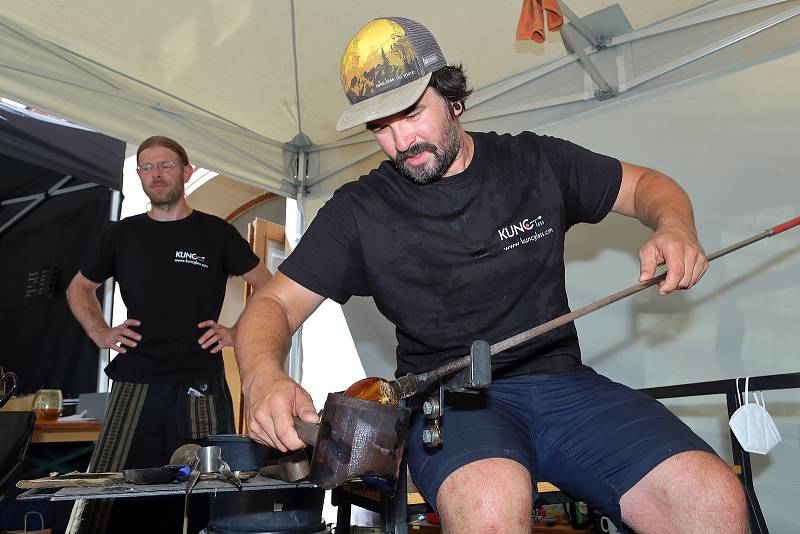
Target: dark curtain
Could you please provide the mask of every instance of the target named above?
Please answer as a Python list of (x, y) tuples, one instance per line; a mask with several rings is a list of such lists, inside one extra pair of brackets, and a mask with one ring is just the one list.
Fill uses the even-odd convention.
[[(19, 376), (19, 393), (31, 393), (42, 387), (58, 388), (68, 395), (97, 391), (98, 351), (68, 310), (65, 293), (66, 288), (79, 267), (80, 261), (86, 249), (109, 223), (112, 189), (121, 190), (125, 142), (28, 110), (19, 110), (0, 103), (0, 365)], [(47, 193), (66, 177), (70, 179), (60, 186), (61, 190), (84, 186), (92, 187), (49, 196), (29, 211), (24, 212), (31, 202), (17, 200)]]
[[(20, 393), (33, 392), (42, 387), (59, 388), (66, 394), (76, 394), (96, 391), (98, 374), (98, 350), (68, 310), (65, 293), (66, 287), (79, 268), (80, 261), (87, 247), (108, 224), (111, 196), (111, 191), (103, 186), (48, 199), (40, 209), (49, 216), (45, 224), (34, 224), (39, 217), (33, 216), (0, 237), (0, 341), (0, 366), (18, 373)], [(55, 273), (52, 295), (31, 294), (31, 274), (44, 272)]]

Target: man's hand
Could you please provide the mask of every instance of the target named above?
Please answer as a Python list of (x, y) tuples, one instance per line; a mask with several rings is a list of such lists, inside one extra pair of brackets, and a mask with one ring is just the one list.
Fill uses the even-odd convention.
[(232, 328), (228, 328), (221, 325), (212, 320), (207, 320), (198, 324), (198, 328), (208, 328), (208, 330), (201, 335), (198, 341), (202, 348), (206, 349), (213, 346), (210, 353), (219, 353), (224, 347), (233, 346), (235, 338), (235, 330)]
[(665, 280), (660, 284), (659, 293), (665, 295), (677, 289), (688, 289), (698, 282), (708, 268), (708, 262), (704, 251), (693, 232), (688, 232), (678, 228), (659, 228), (641, 248), (639, 252), (640, 264), (640, 282), (647, 281), (656, 275), (657, 266), (662, 264), (666, 266), (667, 272)]
[(128, 319), (116, 327), (111, 327), (107, 326), (102, 327), (92, 334), (91, 338), (99, 348), (107, 348), (112, 349), (122, 354), (127, 352), (126, 346), (132, 348), (137, 346), (142, 336), (129, 327), (141, 326), (141, 321), (134, 319)]
[(294, 426), (293, 417), (296, 416), (307, 422), (318, 423), (319, 419), (310, 396), (304, 389), (281, 370), (259, 371), (257, 378), (243, 385), (243, 390), (250, 437), (254, 440), (285, 452), (291, 450), (299, 450), (305, 446), (298, 436)]

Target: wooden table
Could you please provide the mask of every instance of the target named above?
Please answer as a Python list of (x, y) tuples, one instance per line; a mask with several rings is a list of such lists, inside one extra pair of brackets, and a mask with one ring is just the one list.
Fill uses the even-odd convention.
[(45, 421), (37, 420), (34, 429), (32, 439), (32, 443), (51, 443), (74, 442), (93, 442), (97, 440), (101, 424), (99, 420), (69, 421)]
[[(73, 469), (74, 460), (91, 452), (98, 437), (101, 424), (99, 420), (65, 421), (45, 421), (37, 420), (32, 437), (32, 443), (40, 446), (29, 448), (26, 460), (32, 468), (34, 473), (47, 473), (53, 471), (64, 473)], [(76, 446), (61, 445), (74, 442)]]

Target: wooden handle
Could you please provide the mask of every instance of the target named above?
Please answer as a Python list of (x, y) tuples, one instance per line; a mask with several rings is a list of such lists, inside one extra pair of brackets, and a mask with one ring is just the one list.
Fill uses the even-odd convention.
[(294, 416), (294, 425), (300, 439), (308, 445), (315, 446), (316, 444), (319, 427), (319, 423), (312, 423), (304, 421)]

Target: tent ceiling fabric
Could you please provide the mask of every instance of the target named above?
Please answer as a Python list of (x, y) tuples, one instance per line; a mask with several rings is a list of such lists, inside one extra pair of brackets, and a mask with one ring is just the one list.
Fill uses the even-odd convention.
[[(513, 40), (521, 2), (435, 2), (414, 0), (400, 4), (381, 1), (322, 2), (311, 0), (177, 0), (157, 4), (138, 2), (75, 0), (39, 0), (35, 2), (0, 1), (0, 94), (41, 108), (134, 143), (158, 132), (173, 136), (185, 144), (196, 163), (285, 196), (294, 196), (297, 182), (284, 171), (283, 150), (301, 130), (317, 147), (352, 137), (353, 132), (336, 133), (334, 125), (346, 102), (339, 83), (339, 58), (347, 42), (367, 20), (381, 15), (405, 16), (422, 21), (436, 35), (450, 63), (464, 62), (473, 87), (480, 88), (566, 56), (559, 34), (549, 33), (544, 45)], [(568, 5), (580, 18), (618, 3), (634, 30), (698, 8), (724, 8), (737, 3), (696, 0), (673, 0), (666, 2), (567, 0)]]

